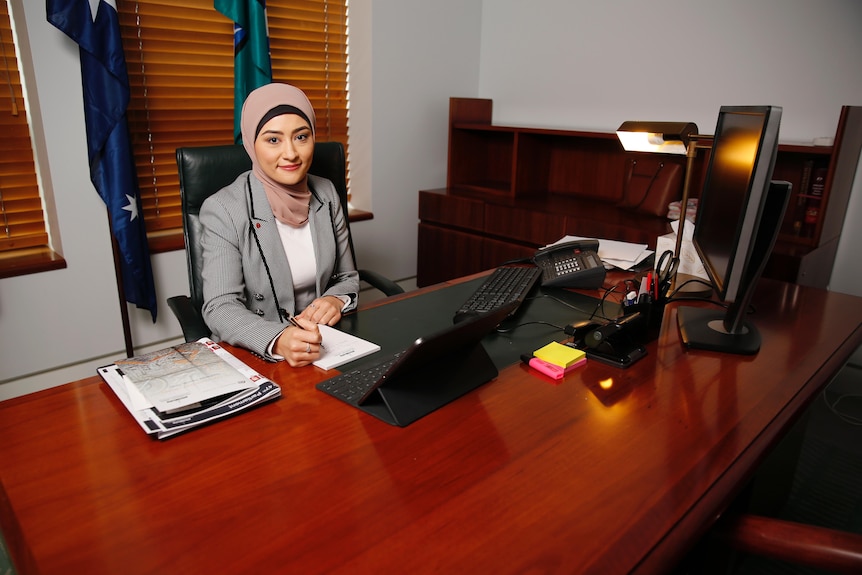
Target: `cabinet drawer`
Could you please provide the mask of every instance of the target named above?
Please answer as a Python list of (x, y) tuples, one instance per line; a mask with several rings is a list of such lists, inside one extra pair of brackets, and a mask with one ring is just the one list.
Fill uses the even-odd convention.
[(418, 239), (417, 286), (422, 287), (471, 274), (482, 270), (483, 250), (483, 237), (436, 226), (432, 224), (420, 223), (418, 227)]
[(483, 226), (484, 212), (484, 204), (480, 201), (445, 194), (445, 190), (441, 190), (442, 194), (435, 191), (419, 191), (419, 219), (424, 222), (431, 222), (474, 230), (481, 230)]
[(485, 239), (482, 253), (483, 257), (481, 267), (478, 271), (495, 268), (508, 261), (531, 258), (535, 253), (535, 249), (531, 247), (526, 247), (520, 244), (515, 244), (493, 239)]
[(565, 234), (566, 218), (564, 214), (554, 214), (498, 205), (488, 204), (485, 208), (485, 232), (492, 235), (530, 243), (538, 246), (542, 246), (560, 239)]

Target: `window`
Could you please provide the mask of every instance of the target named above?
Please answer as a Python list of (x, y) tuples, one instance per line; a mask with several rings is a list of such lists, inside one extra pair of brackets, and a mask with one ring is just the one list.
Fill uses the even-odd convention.
[[(48, 250), (49, 241), (37, 178), (27, 113), (25, 105), (8, 4), (5, 0), (0, 3), (0, 52), (2, 72), (2, 91), (0, 97), (0, 133), (4, 134), (0, 141), (0, 256), (0, 278), (60, 266), (36, 267), (31, 269), (29, 264), (37, 263), (32, 258), (45, 256), (48, 260), (63, 261)], [(21, 258), (30, 260), (26, 270), (21, 268)]]
[(316, 134), (318, 139), (324, 141), (340, 141), (347, 149), (348, 107), (347, 39), (347, 1), (305, 0), (267, 0), (267, 15), (270, 31), (270, 48), (274, 80), (296, 85), (305, 91), (314, 108), (317, 119)]
[[(160, 251), (152, 238), (162, 232), (182, 228), (175, 151), (177, 147), (231, 143), (233, 128), (233, 23), (214, 9), (212, 0), (185, 0), (180, 7), (172, 0), (130, 0), (117, 3), (132, 93), (128, 115), (145, 216), (153, 250)], [(338, 140), (347, 146), (347, 4), (345, 0), (267, 0), (267, 10), (274, 81), (287, 82), (304, 90), (314, 106), (317, 118), (316, 134), (319, 140)]]

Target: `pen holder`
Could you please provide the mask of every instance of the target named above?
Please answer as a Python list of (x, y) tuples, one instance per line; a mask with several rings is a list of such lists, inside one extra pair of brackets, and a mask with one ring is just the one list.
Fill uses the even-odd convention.
[(639, 303), (634, 303), (623, 307), (623, 312), (624, 316), (639, 312), (645, 319), (632, 328), (636, 331), (632, 335), (643, 344), (657, 338), (661, 329), (662, 320), (666, 301), (662, 299)]

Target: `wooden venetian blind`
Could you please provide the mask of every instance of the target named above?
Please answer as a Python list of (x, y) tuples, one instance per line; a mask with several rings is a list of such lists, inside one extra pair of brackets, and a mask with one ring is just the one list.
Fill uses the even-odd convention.
[[(117, 3), (132, 93), (128, 116), (147, 228), (150, 232), (182, 227), (175, 151), (177, 147), (232, 143), (233, 126), (233, 23), (214, 9), (212, 0), (185, 0), (180, 7), (174, 0), (128, 0)], [(317, 118), (316, 132), (318, 140), (339, 140), (347, 147), (347, 1), (307, 0), (267, 0), (267, 10), (274, 81), (290, 83), (304, 90), (313, 104)]]
[(347, 148), (348, 109), (347, 28), (347, 2), (343, 0), (337, 1), (315, 0), (267, 0), (267, 15), (270, 32), (270, 48), (274, 81), (285, 82), (301, 88), (310, 99), (316, 114), (316, 139), (322, 141), (340, 141)]
[(15, 249), (48, 245), (48, 236), (44, 222), (42, 204), (36, 176), (33, 152), (7, 2), (3, 0), (0, 4), (0, 68), (0, 80), (3, 84), (0, 90), (0, 132), (3, 136), (0, 140), (0, 251), (9, 251)]

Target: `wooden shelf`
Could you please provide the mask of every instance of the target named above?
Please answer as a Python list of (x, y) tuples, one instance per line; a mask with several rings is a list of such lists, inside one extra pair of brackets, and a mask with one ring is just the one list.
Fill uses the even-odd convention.
[[(613, 132), (595, 132), (531, 126), (493, 126), (491, 99), (450, 98), (447, 189), (420, 191), (419, 261), (417, 282), (420, 286), (487, 269), (511, 258), (529, 256), (532, 250), (568, 234), (644, 243), (654, 248), (657, 237), (671, 230), (664, 214), (624, 208), (627, 176), (634, 161), (643, 165), (685, 163), (685, 157), (625, 152)], [(817, 146), (792, 143), (780, 144), (773, 179), (790, 181), (794, 190), (773, 256), (764, 272), (767, 277), (826, 287), (862, 145), (862, 107), (844, 106), (841, 111), (833, 146)], [(692, 198), (699, 196), (709, 159), (709, 147), (702, 147), (694, 161)], [(826, 175), (819, 201), (814, 200), (810, 184), (819, 168)], [(453, 261), (440, 255), (458, 252)]]

